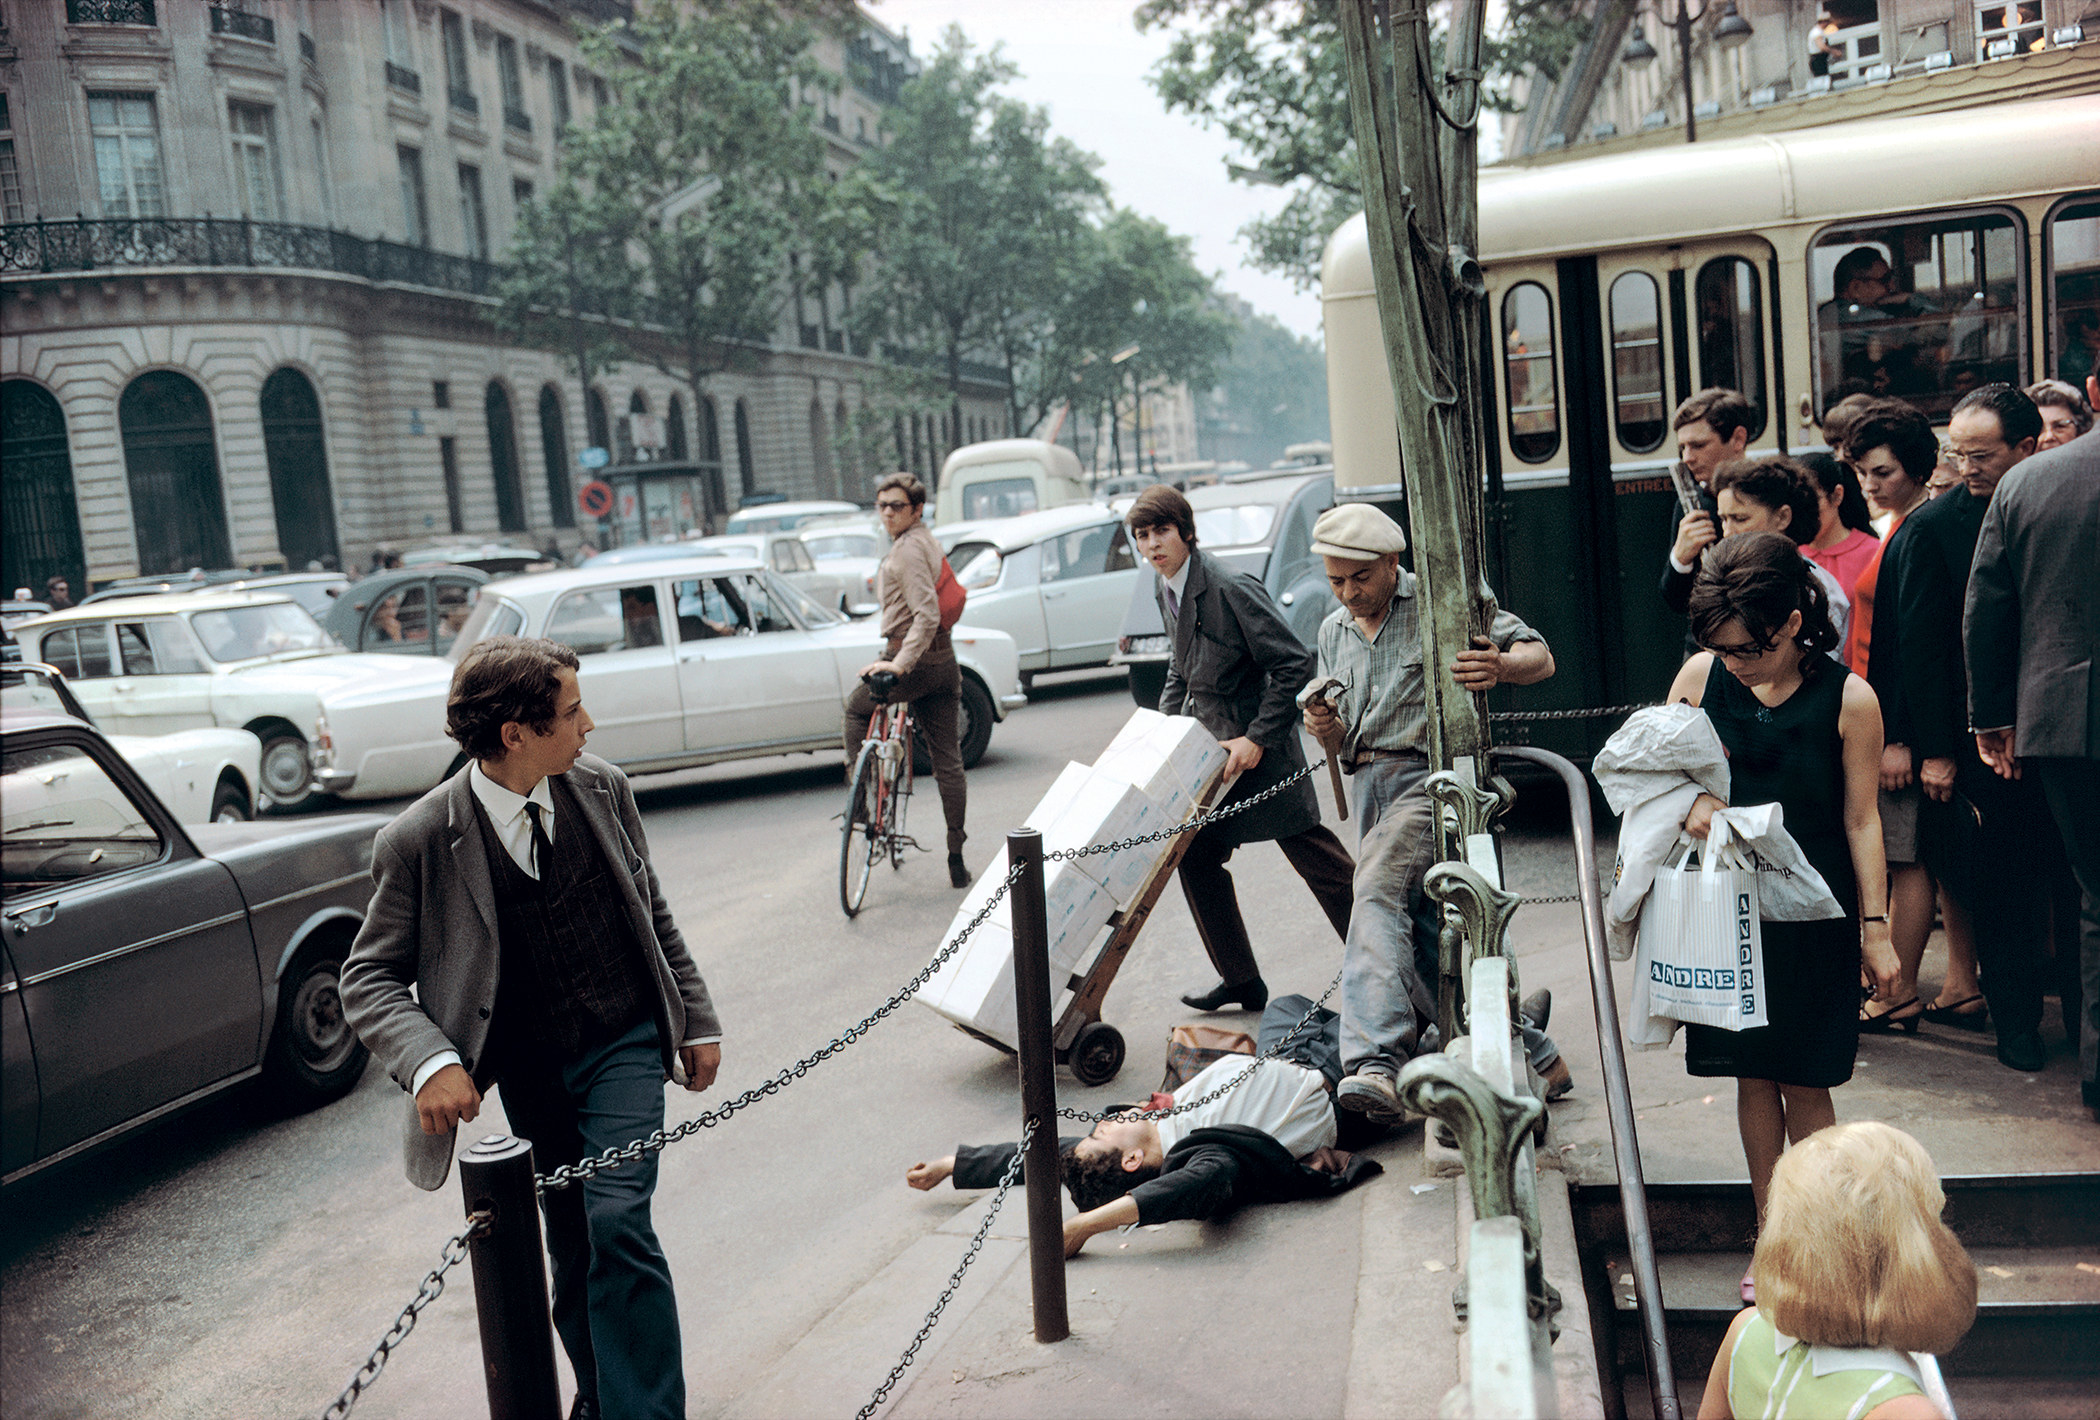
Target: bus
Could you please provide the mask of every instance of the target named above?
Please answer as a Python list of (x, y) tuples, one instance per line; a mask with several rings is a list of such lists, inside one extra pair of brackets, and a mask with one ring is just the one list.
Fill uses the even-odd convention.
[[(1486, 277), (1485, 572), (1501, 601), (1548, 637), (1561, 670), (1539, 686), (1495, 691), (1494, 711), (1569, 711), (1656, 701), (1680, 665), (1686, 624), (1661, 603), (1657, 586), (1679, 512), (1671, 482), (1673, 408), (1689, 393), (1715, 385), (1741, 390), (1756, 409), (1750, 452), (1767, 456), (1822, 448), (1820, 413), (1853, 390), (1908, 398), (1940, 424), (1967, 387), (2055, 376), (2083, 383), (2100, 336), (2100, 93), (1802, 129), (1537, 166), (1482, 169), (1479, 186), (1481, 261)], [(1356, 216), (1329, 240), (1322, 276), (1337, 498), (1397, 502), (1402, 477), (1364, 220)], [(1623, 716), (1507, 725), (1497, 738), (1547, 747), (1586, 763)], [(1885, 305), (1863, 309), (1836, 288), (1840, 261), (1866, 248), (1887, 264), (1894, 290)]]

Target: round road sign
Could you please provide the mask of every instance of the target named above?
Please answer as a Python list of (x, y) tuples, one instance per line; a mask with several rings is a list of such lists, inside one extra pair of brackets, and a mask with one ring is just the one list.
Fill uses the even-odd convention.
[(583, 513), (594, 518), (602, 518), (611, 511), (614, 503), (614, 491), (609, 484), (601, 480), (593, 480), (582, 487), (578, 494), (578, 506)]

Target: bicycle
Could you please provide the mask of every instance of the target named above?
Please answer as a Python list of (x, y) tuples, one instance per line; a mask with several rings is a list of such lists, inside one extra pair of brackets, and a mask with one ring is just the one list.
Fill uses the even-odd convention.
[(840, 902), (848, 919), (855, 917), (862, 906), (875, 865), (887, 857), (893, 869), (901, 869), (905, 848), (924, 850), (904, 829), (914, 773), (914, 724), (908, 702), (893, 704), (886, 698), (894, 691), (899, 677), (888, 671), (862, 677), (878, 700), (853, 769), (842, 833), (840, 868)]

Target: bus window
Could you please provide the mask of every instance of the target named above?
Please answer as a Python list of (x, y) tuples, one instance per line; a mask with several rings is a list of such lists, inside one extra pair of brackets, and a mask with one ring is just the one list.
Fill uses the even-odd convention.
[(1644, 272), (1627, 271), (1611, 284), (1609, 301), (1613, 363), (1615, 428), (1622, 447), (1641, 454), (1661, 446), (1668, 424), (1664, 390), (1659, 295), (1656, 281)]
[(1936, 422), (1944, 421), (1963, 394), (1987, 382), (2023, 383), (2024, 233), (2011, 213), (1985, 212), (1898, 223), (1878, 223), (1826, 230), (1810, 248), (1811, 286), (1814, 299), (1819, 407), (1854, 392), (1905, 398)]
[(1533, 464), (1552, 457), (1559, 445), (1558, 418), (1551, 303), (1545, 289), (1533, 281), (1515, 284), (1504, 297), (1502, 310), (1510, 445), (1517, 458)]
[(1763, 318), (1759, 276), (1756, 267), (1745, 258), (1730, 256), (1709, 261), (1700, 269), (1695, 286), (1700, 376), (1702, 387), (1732, 389), (1744, 395), (1754, 410), (1748, 436), (1753, 443), (1765, 430), (1767, 405), (1763, 351)]
[(2050, 216), (2044, 233), (2052, 316), (2046, 369), (2055, 377), (2083, 390), (2086, 377), (2100, 371), (2100, 198), (2080, 198), (2064, 205)]

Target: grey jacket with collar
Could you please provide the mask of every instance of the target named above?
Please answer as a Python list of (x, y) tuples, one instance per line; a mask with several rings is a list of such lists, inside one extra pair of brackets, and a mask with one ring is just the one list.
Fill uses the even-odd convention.
[[(376, 892), (342, 971), (341, 992), (347, 1021), (405, 1092), (419, 1067), (443, 1051), (456, 1049), (480, 1090), (493, 1083), (482, 1067), (500, 966), (493, 883), (468, 774), (462, 772), (432, 789), (378, 834), (372, 859)], [(667, 1075), (679, 1078), (676, 1043), (720, 1032), (710, 995), (669, 912), (648, 852), (635, 801), (624, 773), (605, 761), (587, 753), (563, 777), (614, 872), (634, 929), (651, 969), (655, 1012)], [(412, 1098), (407, 1103), (403, 1152), (409, 1180), (427, 1191), (442, 1187), (451, 1166), (457, 1133), (424, 1134)]]

